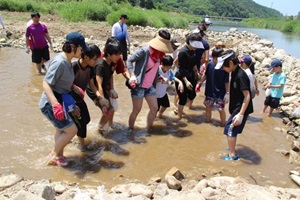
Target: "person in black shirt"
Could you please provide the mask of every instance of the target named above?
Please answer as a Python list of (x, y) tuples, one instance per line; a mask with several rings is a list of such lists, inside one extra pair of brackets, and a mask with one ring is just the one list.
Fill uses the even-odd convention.
[(253, 107), (250, 90), (250, 83), (249, 79), (247, 75), (244, 71), (239, 65), (239, 60), (235, 52), (231, 50), (227, 50), (218, 58), (218, 62), (215, 69), (219, 69), (223, 67), (223, 70), (231, 74), (230, 87), (230, 93), (229, 110), (230, 116), (225, 125), (224, 134), (227, 135), (227, 139), (229, 147), (229, 154), (223, 157), (222, 160), (237, 160), (240, 158), (236, 153), (236, 143), (238, 134), (242, 133), (244, 127), (247, 119), (248, 115), (253, 112)]

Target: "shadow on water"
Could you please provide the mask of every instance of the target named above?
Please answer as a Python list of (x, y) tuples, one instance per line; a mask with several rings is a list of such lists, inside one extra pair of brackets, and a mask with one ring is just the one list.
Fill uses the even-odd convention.
[(244, 145), (238, 144), (237, 147), (236, 151), (239, 156), (240, 156), (240, 160), (244, 162), (245, 163), (249, 164), (258, 165), (260, 164), (262, 159), (260, 155), (255, 151), (249, 147), (248, 147)]

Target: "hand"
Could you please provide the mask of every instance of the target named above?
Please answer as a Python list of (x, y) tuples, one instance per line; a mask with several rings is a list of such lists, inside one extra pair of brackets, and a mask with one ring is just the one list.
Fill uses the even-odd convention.
[(229, 93), (226, 92), (226, 93), (223, 100), (224, 100), (224, 101), (226, 105), (229, 101)]
[(182, 82), (179, 82), (178, 89), (180, 92), (181, 93), (185, 92), (184, 91), (184, 87)]
[(109, 101), (105, 98), (103, 96), (103, 98), (99, 96), (99, 97), (96, 98), (95, 101), (94, 101), (97, 106), (104, 107), (109, 107)]
[(53, 111), (53, 114), (55, 118), (55, 119), (60, 120), (61, 120), (65, 119), (65, 115), (62, 105), (58, 103), (57, 103), (52, 107)]
[(81, 98), (84, 99), (85, 93), (79, 86), (73, 84), (71, 88), (73, 91), (79, 95), (80, 95)]
[(256, 93), (255, 91), (256, 95), (260, 95), (258, 94), (260, 93), (258, 89), (256, 89)]
[(232, 120), (234, 126), (237, 126), (241, 124), (243, 120), (243, 115), (239, 114), (238, 114), (234, 116)]
[(112, 88), (109, 92), (111, 98), (115, 99), (119, 97), (118, 96), (117, 92), (113, 89)]
[(28, 47), (26, 47), (25, 51), (28, 55), (30, 51), (30, 48)]
[(51, 42), (49, 45), (50, 50), (54, 51), (53, 50), (53, 46)]
[(195, 77), (197, 81), (198, 79), (198, 81), (201, 80), (201, 76), (199, 72), (197, 70), (195, 73)]
[(71, 112), (73, 116), (79, 118), (80, 116), (80, 109), (77, 105), (74, 110)]
[(134, 75), (130, 77), (129, 81), (128, 81), (131, 88), (135, 88), (137, 83), (137, 79), (135, 75)]
[(188, 90), (193, 90), (193, 86), (189, 81), (185, 81), (186, 86)]
[(200, 81), (196, 86), (195, 90), (196, 92), (200, 92), (200, 91), (202, 84)]

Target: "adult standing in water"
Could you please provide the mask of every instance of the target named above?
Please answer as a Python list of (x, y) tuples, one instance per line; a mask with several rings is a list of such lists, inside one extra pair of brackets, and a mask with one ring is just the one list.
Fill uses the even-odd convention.
[(129, 58), (127, 62), (128, 68), (130, 74), (129, 85), (133, 88), (131, 89), (132, 107), (132, 111), (129, 117), (129, 138), (136, 141), (133, 130), (136, 119), (142, 108), (143, 101), (144, 97), (150, 109), (147, 116), (147, 129), (151, 128), (155, 119), (158, 108), (157, 102), (156, 91), (154, 86), (156, 83), (156, 79), (160, 62), (165, 53), (172, 53), (173, 49), (170, 42), (171, 37), (169, 32), (166, 30), (160, 30), (155, 38), (150, 41), (148, 45), (144, 46), (137, 51)]
[[(43, 63), (49, 60), (50, 59), (49, 48), (53, 50), (52, 42), (47, 29), (46, 25), (43, 24), (39, 22), (40, 20), (40, 14), (37, 12), (35, 12), (31, 14), (31, 18), (33, 22), (32, 24), (27, 27), (25, 37), (26, 35), (26, 53), (29, 53), (31, 49), (30, 47), (32, 47), (32, 62), (37, 64), (36, 65), (37, 69), (40, 74), (42, 74), (42, 69)], [(48, 47), (47, 40), (49, 44), (50, 45)]]
[[(74, 137), (77, 132), (77, 128), (73, 121), (69, 116), (68, 109), (69, 107), (64, 105), (64, 108), (62, 105), (66, 103), (62, 101), (63, 95), (68, 94), (71, 90), (75, 76), (71, 63), (72, 58), (80, 58), (82, 50), (89, 51), (90, 49), (86, 46), (84, 37), (80, 33), (76, 32), (71, 32), (66, 36), (66, 40), (62, 48), (62, 53), (56, 55), (49, 65), (49, 68), (44, 78), (43, 83), (44, 92), (43, 92), (39, 103), (39, 107), (48, 120), (54, 125), (56, 131), (54, 139), (55, 139), (55, 143), (53, 151), (49, 155), (49, 159), (48, 164), (55, 164), (59, 166), (64, 166), (68, 165), (68, 162), (64, 156), (64, 148), (70, 141)], [(80, 116), (79, 110), (76, 106), (74, 110), (71, 114), (75, 116)]]
[(121, 47), (123, 60), (125, 65), (126, 65), (127, 57), (128, 57), (127, 48), (127, 43), (130, 48), (130, 38), (128, 32), (126, 23), (128, 19), (128, 17), (126, 14), (122, 14), (120, 17), (119, 21), (114, 24), (112, 28), (112, 36), (117, 38), (119, 40)]

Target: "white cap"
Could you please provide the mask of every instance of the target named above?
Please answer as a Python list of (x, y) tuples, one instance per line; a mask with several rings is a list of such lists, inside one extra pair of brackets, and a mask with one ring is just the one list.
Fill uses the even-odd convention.
[(200, 41), (190, 41), (189, 44), (193, 47), (197, 49), (204, 49), (203, 43)]
[(218, 62), (216, 66), (215, 65), (215, 69), (219, 69), (222, 68), (224, 61), (228, 58), (234, 54), (233, 50), (232, 52), (226, 54), (220, 57), (218, 57)]

